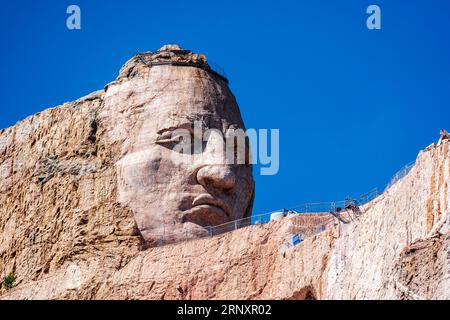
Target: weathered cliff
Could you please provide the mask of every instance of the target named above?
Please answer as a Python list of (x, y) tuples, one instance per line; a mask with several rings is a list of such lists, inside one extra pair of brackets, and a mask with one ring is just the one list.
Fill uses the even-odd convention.
[[(305, 240), (300, 245), (285, 249), (286, 238), (292, 233), (292, 222), (302, 217), (285, 218), (281, 221), (247, 227), (218, 236), (150, 248), (138, 227), (131, 203), (120, 201), (117, 162), (130, 147), (129, 132), (136, 126), (160, 91), (176, 84), (182, 92), (192, 89), (201, 92), (200, 98), (205, 100), (205, 88), (214, 101), (235, 99), (226, 92), (224, 80), (204, 69), (172, 66), (149, 68), (134, 57), (122, 70), (118, 79), (102, 90), (79, 100), (36, 114), (0, 132), (0, 272), (2, 278), (13, 271), (17, 279), (11, 290), (1, 289), (1, 299), (329, 299), (450, 299), (450, 189), (450, 140), (445, 139), (421, 152), (412, 171), (380, 196), (365, 206), (363, 215), (349, 225), (340, 224)], [(159, 106), (178, 102), (158, 100)], [(211, 87), (211, 79), (219, 85)]]

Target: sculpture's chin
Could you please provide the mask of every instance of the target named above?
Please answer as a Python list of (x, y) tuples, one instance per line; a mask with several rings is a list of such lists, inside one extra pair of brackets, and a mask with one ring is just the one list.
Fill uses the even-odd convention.
[(158, 232), (146, 231), (142, 231), (141, 233), (148, 247), (153, 247), (168, 244), (176, 243), (184, 241), (196, 239), (203, 238), (210, 235), (209, 230), (197, 224), (189, 222), (185, 222), (177, 225), (172, 229), (165, 229), (164, 231), (158, 230)]
[(189, 222), (185, 222), (184, 224), (183, 222), (183, 235), (189, 239), (196, 238), (201, 238), (209, 235), (210, 234), (207, 228), (205, 228), (197, 224)]

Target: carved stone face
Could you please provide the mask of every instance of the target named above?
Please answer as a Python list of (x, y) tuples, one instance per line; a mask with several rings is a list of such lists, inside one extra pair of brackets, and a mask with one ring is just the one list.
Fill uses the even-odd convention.
[[(119, 202), (127, 205), (132, 210), (139, 229), (145, 240), (149, 242), (159, 242), (162, 238), (167, 242), (173, 242), (186, 238), (193, 238), (207, 234), (205, 226), (212, 226), (249, 216), (251, 212), (254, 188), (251, 166), (244, 164), (225, 164), (223, 159), (215, 159), (216, 153), (211, 150), (223, 147), (218, 139), (210, 138), (203, 142), (201, 150), (192, 154), (179, 153), (170, 141), (173, 131), (179, 129), (186, 129), (193, 132), (194, 122), (200, 121), (204, 129), (216, 129), (225, 135), (229, 128), (244, 128), (237, 104), (225, 82), (216, 80), (204, 71), (194, 68), (167, 67), (165, 75), (157, 81), (149, 80), (145, 85), (153, 94), (146, 93), (152, 99), (145, 99), (127, 131), (128, 137), (124, 144), (126, 151), (117, 163)], [(156, 67), (152, 72), (158, 73), (165, 67)], [(149, 79), (155, 79), (158, 75), (152, 74)], [(193, 136), (191, 143), (197, 138)], [(199, 156), (200, 151), (204, 156)]]

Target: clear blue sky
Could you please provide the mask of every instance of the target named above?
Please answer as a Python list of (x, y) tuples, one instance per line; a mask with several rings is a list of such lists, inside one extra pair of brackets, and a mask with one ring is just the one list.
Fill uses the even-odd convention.
[[(280, 128), (280, 174), (273, 176), (260, 176), (255, 169), (256, 189), (255, 213), (259, 213), (310, 201), (340, 200), (348, 194), (356, 196), (376, 186), (383, 187), (395, 171), (415, 158), (418, 151), (437, 139), (440, 128), (450, 128), (450, 2), (445, 0), (405, 1), (401, 0), (377, 1), (312, 0), (304, 1), (171, 1), (93, 1), (81, 0), (28, 1), (0, 1), (1, 66), (0, 127), (4, 128), (31, 114), (76, 98), (101, 88), (115, 78), (122, 64), (137, 51), (155, 50), (165, 43), (178, 43), (185, 48), (204, 53), (227, 71), (231, 88), (236, 96), (247, 127), (256, 128)], [(380, 5), (382, 12), (382, 31), (370, 31), (365, 27), (366, 7), (371, 4)], [(66, 7), (71, 4), (80, 5), (82, 12), (82, 31), (69, 31), (66, 27)]]

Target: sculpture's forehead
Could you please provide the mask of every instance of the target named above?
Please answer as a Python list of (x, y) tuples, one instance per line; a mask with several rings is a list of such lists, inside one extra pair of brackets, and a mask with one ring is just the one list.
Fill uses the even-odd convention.
[(237, 111), (233, 105), (229, 106), (225, 109), (223, 105), (214, 105), (202, 103), (187, 103), (185, 104), (178, 103), (174, 104), (168, 105), (162, 107), (152, 106), (152, 110), (150, 112), (150, 116), (146, 117), (147, 125), (154, 127), (156, 132), (169, 128), (184, 127), (195, 122), (200, 122), (204, 126), (210, 128), (220, 128), (232, 124), (241, 125), (241, 120)]

